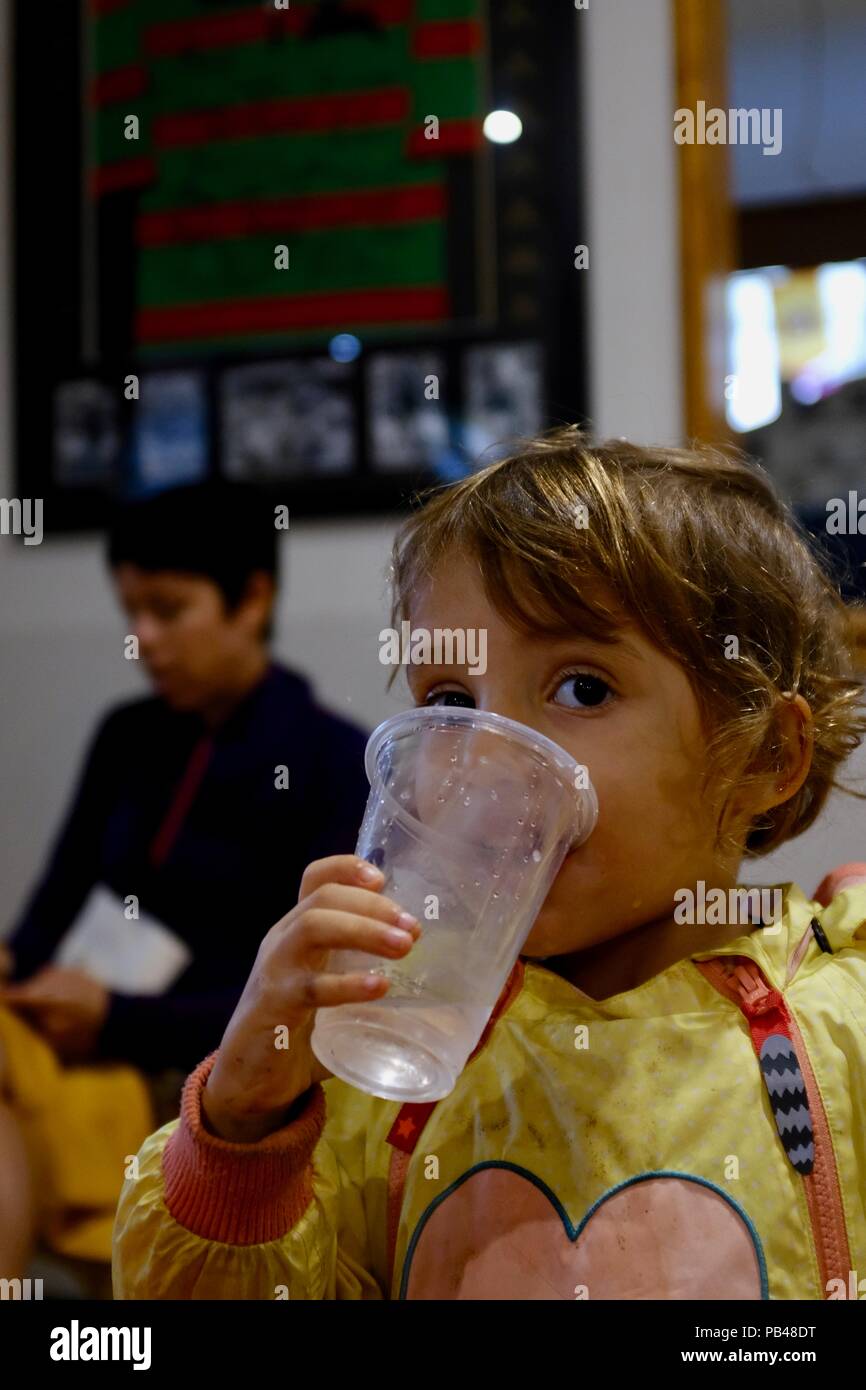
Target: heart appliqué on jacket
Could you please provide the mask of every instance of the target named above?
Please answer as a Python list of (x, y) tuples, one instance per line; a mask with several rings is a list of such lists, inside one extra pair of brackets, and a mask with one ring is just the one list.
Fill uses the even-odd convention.
[(400, 1298), (411, 1299), (464, 1300), (573, 1300), (577, 1298), (637, 1300), (756, 1300), (768, 1297), (765, 1262), (758, 1238), (747, 1216), (727, 1194), (700, 1178), (677, 1172), (652, 1173), (634, 1178), (603, 1195), (575, 1228), (550, 1187), (525, 1169), (500, 1161), (472, 1168), (429, 1206), (416, 1228), (405, 1260)]

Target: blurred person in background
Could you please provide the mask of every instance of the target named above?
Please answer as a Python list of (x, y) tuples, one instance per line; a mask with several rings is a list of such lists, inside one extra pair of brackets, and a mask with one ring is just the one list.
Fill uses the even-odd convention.
[(125, 1175), (124, 1162), (150, 1130), (175, 1113), (181, 1084), (188, 1069), (216, 1046), (239, 998), (262, 936), (295, 898), (306, 863), (354, 845), (367, 797), (362, 730), (317, 706), (306, 680), (270, 658), (269, 642), (278, 568), (274, 509), (242, 484), (208, 483), (169, 490), (121, 508), (109, 536), (108, 560), (114, 585), (130, 624), (127, 649), (142, 660), (156, 694), (122, 704), (104, 716), (92, 741), (70, 809), (41, 880), (0, 952), (0, 1155), (0, 1277), (16, 1277), (34, 1234), (59, 1254), (87, 1260), (109, 1260), (113, 1211)]

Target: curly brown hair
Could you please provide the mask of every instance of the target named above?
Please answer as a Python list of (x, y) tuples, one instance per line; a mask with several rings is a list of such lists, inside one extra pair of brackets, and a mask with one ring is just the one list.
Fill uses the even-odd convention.
[(782, 696), (802, 695), (812, 709), (814, 741), (811, 768), (798, 792), (752, 821), (743, 849), (750, 856), (765, 854), (812, 824), (833, 787), (863, 799), (864, 795), (835, 781), (835, 772), (866, 734), (864, 686), (855, 673), (846, 610), (837, 588), (789, 508), (780, 500), (766, 474), (736, 450), (699, 445), (689, 448), (643, 447), (617, 439), (595, 445), (577, 426), (565, 426), (528, 441), (516, 453), (454, 484), (430, 490), (396, 535), (392, 560), (392, 625), (408, 617), (414, 593), (454, 548), (476, 559), (487, 598), (517, 630), (560, 635), (577, 630), (598, 641), (612, 640), (621, 619), (598, 598), (599, 580), (653, 643), (683, 664), (694, 691), (708, 738), (706, 784), (720, 796), (719, 839), (734, 845), (721, 829), (729, 795), (781, 767), (782, 738), (777, 718)]

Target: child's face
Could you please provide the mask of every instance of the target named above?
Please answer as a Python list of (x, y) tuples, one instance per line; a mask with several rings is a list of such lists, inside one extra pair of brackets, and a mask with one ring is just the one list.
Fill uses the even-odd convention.
[(634, 625), (625, 626), (612, 646), (581, 637), (527, 637), (511, 627), (486, 598), (474, 565), (457, 559), (442, 566), (430, 585), (417, 596), (410, 615), (413, 628), (487, 629), (487, 665), (484, 674), (470, 674), (468, 667), (408, 666), (408, 677), (416, 704), (455, 703), (498, 713), (529, 726), (553, 740), (587, 767), (599, 799), (598, 824), (586, 843), (567, 856), (524, 947), (526, 956), (547, 957), (582, 949), (673, 913), (675, 892), (703, 878), (708, 884), (734, 880), (737, 865), (721, 864), (714, 847), (716, 814), (700, 791), (706, 746), (697, 703), (682, 665), (661, 653)]

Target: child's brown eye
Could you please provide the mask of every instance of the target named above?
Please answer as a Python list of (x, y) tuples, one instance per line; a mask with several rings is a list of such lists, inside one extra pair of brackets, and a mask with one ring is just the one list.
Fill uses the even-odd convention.
[(570, 675), (561, 682), (555, 694), (555, 702), (569, 708), (590, 708), (600, 706), (611, 692), (611, 688), (607, 682), (601, 678), (588, 673), (578, 673)]
[(474, 698), (467, 693), (457, 690), (434, 690), (427, 696), (423, 702), (425, 706), (444, 705), (474, 708)]

